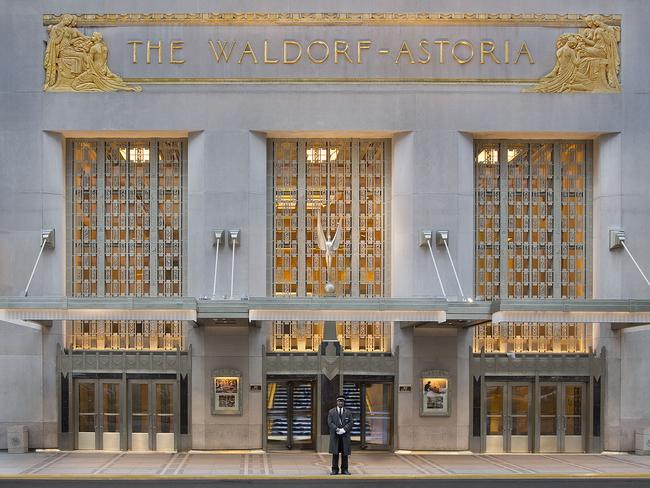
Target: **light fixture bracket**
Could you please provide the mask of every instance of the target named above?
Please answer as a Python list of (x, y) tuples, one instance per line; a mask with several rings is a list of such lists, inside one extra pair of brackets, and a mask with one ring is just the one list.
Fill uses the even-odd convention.
[(214, 236), (214, 244), (212, 244), (216, 246), (218, 245), (222, 245), (224, 241), (224, 235), (225, 231), (223, 229), (213, 230)]
[(428, 242), (429, 244), (431, 241), (433, 236), (433, 232), (430, 230), (421, 230), (419, 234), (419, 246), (426, 246)]
[(623, 249), (623, 243), (626, 239), (625, 232), (621, 229), (609, 229), (609, 250), (612, 251), (618, 249)]
[(240, 231), (241, 230), (238, 229), (234, 230), (229, 230), (228, 232), (228, 236), (229, 244), (233, 247), (233, 243), (238, 243), (240, 238)]
[(52, 249), (56, 248), (55, 247), (55, 229), (51, 228), (53, 229), (46, 229), (42, 230), (41, 239), (41, 245), (45, 244), (45, 247)]
[(449, 230), (439, 230), (437, 231), (436, 232), (436, 245), (439, 246), (444, 246), (446, 241), (448, 243), (449, 234)]

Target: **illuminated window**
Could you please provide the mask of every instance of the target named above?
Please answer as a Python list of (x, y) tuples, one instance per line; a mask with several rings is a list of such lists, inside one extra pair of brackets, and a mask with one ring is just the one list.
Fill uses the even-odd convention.
[[(384, 295), (385, 249), (385, 195), (388, 142), (383, 140), (360, 140), (334, 139), (330, 140), (272, 140), (270, 144), (273, 208), (272, 224), (273, 240), (272, 290), (274, 296), (324, 296), (324, 284), (329, 280), (335, 285), (336, 295), (342, 297), (380, 297)], [(339, 339), (347, 351), (390, 351), (390, 329), (386, 323), (346, 322), (337, 324)], [(322, 322), (276, 322), (273, 327), (271, 349), (277, 351), (316, 351), (322, 339)], [(319, 215), (326, 238), (334, 236), (340, 224), (342, 232), (341, 244), (334, 255), (330, 277), (326, 276), (325, 254), (319, 249), (317, 230)]]
[[(70, 174), (71, 236), (71, 295), (83, 297), (102, 296), (182, 296), (182, 229), (183, 207), (182, 193), (185, 141), (175, 140), (71, 140), (68, 145)], [(181, 322), (149, 321), (77, 321), (72, 324), (71, 347), (86, 349), (173, 349), (183, 346)]]
[[(590, 163), (588, 155), (591, 146), (585, 142), (553, 142), (477, 141), (475, 163), (476, 295), (478, 299), (521, 298), (584, 298), (589, 296), (587, 288), (588, 253), (587, 222)], [(476, 327), (474, 350), (478, 352), (482, 347), (488, 352), (585, 352), (587, 348), (585, 337), (586, 326), (579, 324), (490, 324)]]

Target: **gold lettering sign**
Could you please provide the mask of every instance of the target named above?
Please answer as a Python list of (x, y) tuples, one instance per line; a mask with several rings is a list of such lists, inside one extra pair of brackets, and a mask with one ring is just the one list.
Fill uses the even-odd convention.
[[(49, 35), (43, 63), (45, 72), (44, 91), (116, 91), (120, 90), (131, 91), (141, 91), (140, 87), (127, 85), (120, 77), (110, 71), (107, 63), (108, 57), (108, 49), (100, 32), (95, 32), (89, 37), (82, 34), (76, 27), (76, 16), (65, 14), (58, 23), (48, 28)], [(134, 46), (134, 60), (135, 58), (135, 44)]]
[[(529, 85), (528, 92), (620, 92), (620, 15), (586, 16), (574, 14), (356, 13), (217, 13), (195, 14), (67, 14), (42, 16), (49, 35), (44, 61), (44, 91), (141, 91), (135, 83), (161, 84), (214, 83), (495, 83)], [(278, 26), (271, 35), (261, 37), (257, 32), (243, 38), (230, 28), (218, 29), (203, 37), (204, 30), (186, 31), (181, 39), (159, 29), (151, 31), (148, 26), (172, 26), (228, 26), (255, 25)], [(122, 79), (108, 68), (108, 45), (100, 32), (83, 32), (83, 27), (124, 26), (131, 29), (107, 31), (108, 40), (121, 58), (114, 62), (127, 72)], [(371, 26), (362, 37), (346, 36), (340, 28), (336, 38), (330, 38), (322, 26)], [(492, 35), (474, 27), (483, 25), (545, 27), (554, 29), (537, 29), (533, 35), (521, 38), (525, 30), (500, 29)], [(291, 38), (281, 36), (286, 25), (306, 26)], [(375, 26), (403, 26), (415, 26), (408, 29), (389, 29), (385, 36)], [(578, 27), (575, 33), (563, 33), (563, 27)], [(449, 25), (473, 27), (454, 32)], [(134, 26), (143, 26), (144, 31), (133, 36)], [(544, 76), (539, 77), (551, 67), (553, 58), (556, 66)], [(438, 30), (424, 26), (447, 26)]]

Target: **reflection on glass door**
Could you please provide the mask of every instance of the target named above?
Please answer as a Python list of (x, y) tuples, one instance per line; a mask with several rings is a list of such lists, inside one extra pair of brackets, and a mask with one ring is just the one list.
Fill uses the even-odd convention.
[(541, 383), (540, 388), (539, 408), (540, 416), (540, 452), (584, 452), (584, 430), (583, 423), (584, 407), (583, 403), (584, 393), (584, 385), (579, 383)]
[(175, 413), (175, 385), (173, 381), (158, 380), (156, 381), (130, 381), (129, 386), (130, 421), (129, 428), (130, 437), (129, 442), (129, 449), (136, 451), (146, 451), (151, 450), (170, 451), (175, 449), (176, 418)]
[(130, 382), (130, 441), (129, 446), (132, 451), (147, 451), (151, 449), (149, 433), (150, 429), (149, 418), (149, 384), (145, 382), (144, 383)]
[(97, 449), (110, 450), (121, 450), (120, 433), (121, 422), (120, 393), (121, 382), (117, 381), (103, 380), (77, 380), (75, 388), (75, 413), (77, 417), (76, 428), (76, 448), (82, 450), (93, 450)]
[(101, 423), (102, 439), (102, 450), (120, 450), (120, 430), (121, 424), (120, 401), (120, 392), (121, 384), (118, 382), (104, 382), (101, 384), (102, 398), (101, 404), (102, 419)]
[(486, 452), (504, 452), (504, 391), (505, 385), (499, 384), (489, 384), (486, 388), (487, 392), (486, 399)]
[(365, 385), (365, 420), (364, 424), (365, 430), (365, 444), (370, 448), (375, 448), (386, 449), (390, 447), (391, 422), (392, 418), (391, 412), (392, 408), (392, 403), (393, 385), (386, 383), (376, 383)]
[(563, 428), (564, 432), (563, 447), (564, 452), (584, 452), (583, 429), (583, 385), (579, 384), (564, 384), (564, 406), (563, 410), (564, 416)]
[(155, 422), (154, 426), (155, 432), (155, 448), (159, 451), (174, 451), (174, 384), (170, 383), (155, 383)]
[(77, 449), (84, 450), (93, 450), (98, 448), (97, 443), (97, 420), (98, 410), (96, 389), (98, 384), (94, 381), (77, 381), (77, 404), (78, 420), (77, 443)]
[(510, 414), (508, 423), (510, 442), (508, 452), (529, 452), (529, 406), (530, 400), (529, 395), (530, 389), (528, 385), (510, 385), (509, 394)]
[(558, 452), (559, 448), (558, 427), (558, 384), (550, 384), (546, 385), (542, 384), (540, 387), (539, 409), (540, 419), (540, 435), (539, 448), (540, 452)]
[(288, 449), (310, 449), (314, 447), (314, 401), (315, 389), (313, 381), (281, 381), (267, 381), (267, 442), (270, 447), (280, 447)]
[(511, 383), (487, 383), (486, 388), (486, 452), (530, 452), (530, 439), (529, 435), (530, 429), (530, 395), (531, 389), (529, 384)]
[(352, 444), (362, 449), (390, 449), (391, 445), (393, 397), (393, 383), (388, 381), (383, 382), (361, 381), (345, 381), (343, 393), (346, 399), (345, 407), (353, 412), (354, 420), (351, 436)]

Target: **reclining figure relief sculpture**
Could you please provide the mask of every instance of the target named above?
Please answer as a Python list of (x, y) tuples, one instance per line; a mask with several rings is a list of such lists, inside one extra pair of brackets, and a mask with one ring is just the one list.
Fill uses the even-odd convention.
[(43, 62), (45, 72), (44, 91), (77, 92), (141, 91), (141, 87), (128, 85), (108, 68), (108, 48), (100, 32), (94, 32), (90, 37), (85, 35), (76, 28), (76, 16), (65, 13), (58, 24), (47, 27), (49, 36)]

